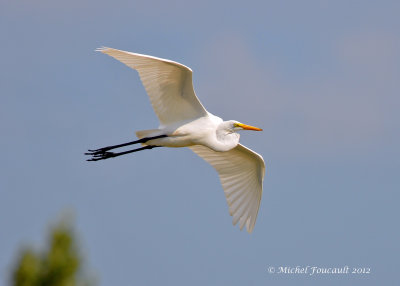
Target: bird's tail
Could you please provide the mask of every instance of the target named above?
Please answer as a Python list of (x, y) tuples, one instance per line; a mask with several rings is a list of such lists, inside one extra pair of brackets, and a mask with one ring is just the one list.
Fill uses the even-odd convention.
[(152, 137), (156, 136), (161, 135), (160, 130), (161, 129), (151, 129), (149, 130), (141, 130), (136, 132), (136, 136), (140, 139), (147, 137)]

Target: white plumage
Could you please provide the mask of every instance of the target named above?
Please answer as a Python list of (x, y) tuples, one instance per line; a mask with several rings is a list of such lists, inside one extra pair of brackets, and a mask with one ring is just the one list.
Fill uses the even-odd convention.
[(207, 112), (198, 99), (195, 94), (192, 82), (192, 70), (184, 65), (171, 61), (150, 56), (144, 55), (108, 48), (101, 48), (96, 50), (109, 55), (138, 71), (139, 75), (149, 97), (154, 110), (159, 119), (161, 125), (166, 125), (187, 120), (195, 119), (207, 115)]
[(256, 220), (261, 200), (263, 187), (263, 179), (265, 171), (265, 167), (263, 159), (260, 155), (240, 144), (234, 148), (225, 152), (216, 152), (206, 147), (199, 145), (192, 146), (191, 149), (216, 169), (219, 175), (229, 207), (230, 216), (233, 216), (233, 225), (240, 221), (240, 230), (246, 223), (246, 227), (249, 232), (253, 230)]
[[(235, 226), (238, 222), (241, 230), (245, 224), (248, 232), (252, 232), (255, 224), (262, 196), (265, 165), (262, 156), (240, 144), (238, 131), (243, 129), (261, 131), (262, 129), (240, 123), (236, 121), (224, 121), (220, 118), (209, 113), (200, 102), (194, 92), (192, 81), (192, 70), (182, 64), (168, 60), (104, 47), (96, 50), (111, 56), (137, 71), (149, 97), (154, 110), (160, 121), (160, 125), (157, 129), (137, 131), (137, 135), (140, 140), (90, 151), (87, 155), (94, 156), (88, 161), (95, 161), (114, 157), (133, 152), (156, 147), (188, 147), (201, 157), (216, 169), (219, 175), (229, 207), (229, 211)], [(142, 143), (145, 147), (126, 152), (116, 153), (108, 152), (108, 150), (136, 143)]]

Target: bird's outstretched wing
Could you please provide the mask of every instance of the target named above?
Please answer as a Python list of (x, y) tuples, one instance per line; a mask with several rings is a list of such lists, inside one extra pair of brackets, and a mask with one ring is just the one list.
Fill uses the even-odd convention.
[(190, 147), (194, 152), (210, 164), (217, 170), (229, 207), (230, 216), (233, 216), (233, 225), (240, 221), (240, 230), (245, 225), (249, 233), (251, 233), (255, 224), (261, 200), (263, 188), (263, 180), (265, 172), (265, 165), (262, 156), (240, 144), (233, 149), (226, 152), (217, 152), (212, 150), (205, 146), (197, 145)]
[(207, 115), (207, 112), (196, 96), (193, 88), (192, 79), (192, 70), (182, 64), (168, 60), (140, 54), (123, 51), (111, 48), (104, 47), (96, 50), (109, 55), (120, 61), (130, 67), (138, 71), (139, 75), (149, 97), (154, 110), (159, 119), (161, 125), (166, 125), (187, 120), (195, 119)]

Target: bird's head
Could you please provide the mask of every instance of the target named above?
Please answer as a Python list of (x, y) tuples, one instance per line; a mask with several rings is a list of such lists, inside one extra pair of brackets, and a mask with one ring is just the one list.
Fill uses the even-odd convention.
[(232, 120), (227, 122), (231, 123), (230, 124), (232, 131), (237, 132), (235, 131), (245, 130), (260, 131), (264, 130), (263, 129), (256, 127), (244, 124), (237, 121)]
[(218, 127), (216, 131), (217, 138), (219, 143), (223, 143), (219, 146), (213, 146), (212, 150), (219, 151), (227, 151), (237, 146), (238, 142), (239, 144), (240, 134), (236, 131), (245, 130), (262, 131), (262, 129), (241, 123), (237, 121), (231, 120), (229, 121), (225, 121), (221, 123)]

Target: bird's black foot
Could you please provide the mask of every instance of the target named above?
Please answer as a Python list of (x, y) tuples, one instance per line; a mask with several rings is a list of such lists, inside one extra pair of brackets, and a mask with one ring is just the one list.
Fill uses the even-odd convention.
[(117, 153), (105, 151), (110, 149), (109, 148), (109, 147), (102, 148), (95, 150), (87, 150), (90, 151), (83, 154), (91, 156), (93, 157), (87, 160), (88, 161), (95, 161), (107, 159), (112, 158), (123, 155), (148, 149), (152, 149), (157, 147), (161, 147), (162, 146), (148, 145), (143, 147), (135, 149)]
[[(83, 153), (86, 155), (93, 155), (106, 153), (107, 151), (113, 149), (113, 147), (111, 146), (109, 147), (105, 147), (93, 150), (89, 149), (87, 153)], [(113, 152), (108, 152), (111, 153)]]
[(100, 151), (102, 150), (100, 149), (96, 150), (90, 150), (89, 149), (90, 153), (85, 153), (85, 155), (90, 155), (93, 157), (89, 159), (86, 161), (95, 161), (102, 160), (115, 157), (119, 155), (118, 153), (104, 151)]

